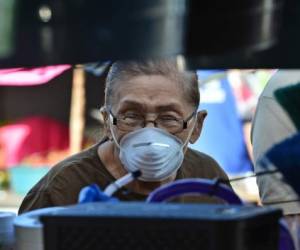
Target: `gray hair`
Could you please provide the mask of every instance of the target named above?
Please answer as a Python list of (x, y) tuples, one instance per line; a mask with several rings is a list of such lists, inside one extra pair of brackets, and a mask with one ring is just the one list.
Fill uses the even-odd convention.
[(106, 79), (105, 96), (105, 106), (111, 106), (113, 103), (114, 92), (118, 82), (122, 80), (125, 81), (133, 77), (144, 75), (159, 75), (167, 77), (179, 83), (183, 90), (187, 101), (196, 108), (198, 107), (200, 100), (200, 95), (198, 85), (197, 75), (195, 72), (191, 72), (183, 71), (179, 70), (177, 65), (175, 61), (164, 59), (157, 60), (137, 61), (118, 61), (112, 64), (109, 71)]

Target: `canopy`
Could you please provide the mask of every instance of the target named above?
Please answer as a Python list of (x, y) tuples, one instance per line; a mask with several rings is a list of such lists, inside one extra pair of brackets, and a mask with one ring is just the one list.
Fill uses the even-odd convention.
[(34, 68), (22, 68), (4, 69), (0, 70), (0, 86), (30, 86), (44, 84), (63, 73), (65, 71), (72, 67), (69, 65), (59, 65), (57, 66), (49, 66)]

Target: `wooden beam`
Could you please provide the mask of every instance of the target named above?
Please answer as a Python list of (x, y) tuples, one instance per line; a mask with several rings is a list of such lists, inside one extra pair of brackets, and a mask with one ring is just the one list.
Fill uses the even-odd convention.
[(84, 135), (85, 119), (85, 75), (84, 69), (82, 65), (76, 65), (73, 71), (73, 75), (72, 92), (71, 100), (70, 123), (70, 153), (73, 154), (80, 152), (82, 150), (83, 136)]

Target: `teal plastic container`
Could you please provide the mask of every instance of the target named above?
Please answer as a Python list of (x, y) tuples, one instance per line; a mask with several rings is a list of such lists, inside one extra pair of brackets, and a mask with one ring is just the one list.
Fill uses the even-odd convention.
[(12, 191), (13, 191), (18, 194), (23, 196), (26, 195), (31, 188), (48, 172), (50, 168), (47, 166), (36, 166), (34, 167), (26, 165), (19, 165), (9, 169), (10, 177), (10, 184)]

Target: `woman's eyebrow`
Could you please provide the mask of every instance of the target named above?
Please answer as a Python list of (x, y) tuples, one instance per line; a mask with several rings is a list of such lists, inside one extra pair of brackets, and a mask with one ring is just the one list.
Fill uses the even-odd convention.
[(128, 110), (128, 109), (139, 110), (143, 110), (144, 108), (144, 104), (134, 100), (124, 100), (119, 107), (120, 107), (118, 111), (118, 112), (122, 112), (121, 113)]
[(175, 103), (170, 103), (172, 104), (160, 105), (155, 108), (159, 111), (173, 111), (177, 113), (182, 114), (182, 110), (180, 106), (181, 105), (179, 105)]
[(144, 104), (135, 100), (124, 100), (124, 103), (123, 101), (122, 105), (135, 106), (143, 106)]
[[(175, 102), (171, 103), (165, 104), (161, 104), (155, 107), (156, 111), (160, 112), (167, 111), (172, 111), (178, 113), (179, 115), (183, 115), (184, 113), (181, 107), (181, 105)], [(146, 109), (145, 104), (136, 100), (128, 99), (127, 99), (122, 102), (122, 106), (121, 110), (125, 108), (129, 108), (133, 107), (139, 109)]]

